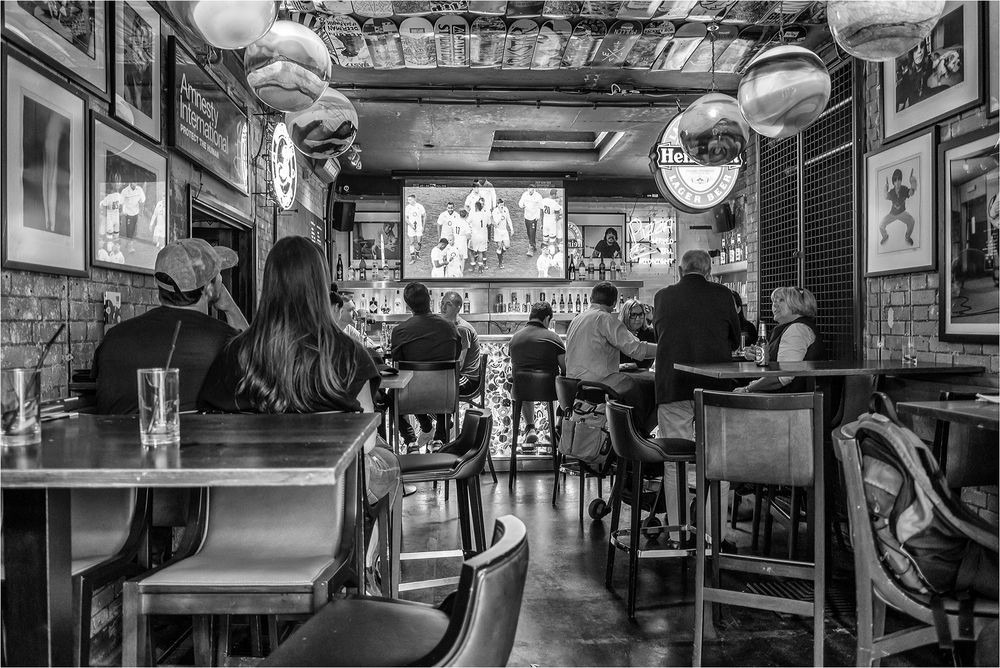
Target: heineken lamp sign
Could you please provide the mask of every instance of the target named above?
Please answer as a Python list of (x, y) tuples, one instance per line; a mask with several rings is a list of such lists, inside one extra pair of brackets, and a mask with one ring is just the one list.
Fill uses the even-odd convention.
[(650, 154), (650, 165), (657, 186), (661, 194), (678, 209), (687, 213), (704, 213), (727, 199), (735, 186), (737, 177), (743, 164), (742, 158), (738, 155), (732, 162), (716, 167), (698, 165), (684, 150), (679, 140), (678, 127), (681, 116), (679, 113), (666, 127)]

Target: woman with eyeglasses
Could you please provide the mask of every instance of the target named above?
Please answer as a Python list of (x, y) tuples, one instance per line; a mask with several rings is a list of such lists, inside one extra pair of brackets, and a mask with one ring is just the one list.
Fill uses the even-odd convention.
[[(770, 331), (767, 342), (770, 359), (781, 362), (825, 360), (825, 348), (820, 334), (816, 326), (817, 303), (813, 294), (806, 289), (794, 287), (779, 287), (771, 293), (772, 313), (777, 325)], [(744, 387), (737, 388), (735, 392), (782, 392), (786, 393), (807, 391), (805, 378), (790, 377), (764, 377), (756, 379)], [(753, 346), (747, 348), (748, 359), (753, 359)]]
[[(635, 298), (630, 298), (623, 303), (619, 310), (619, 317), (631, 333), (641, 341), (652, 343), (657, 343), (653, 328), (649, 326), (647, 319), (649, 312), (649, 307)], [(654, 359), (635, 360), (620, 352), (620, 365), (627, 365), (626, 369), (630, 368), (647, 369), (652, 365)]]

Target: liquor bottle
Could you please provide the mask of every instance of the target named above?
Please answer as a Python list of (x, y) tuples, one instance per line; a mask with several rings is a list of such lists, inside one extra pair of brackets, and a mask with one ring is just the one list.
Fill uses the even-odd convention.
[(581, 253), (577, 269), (577, 275), (578, 279), (582, 279), (587, 275), (587, 271), (585, 262)]
[(557, 313), (558, 311), (558, 304), (555, 293), (553, 293), (551, 299), (550, 303), (553, 313)]
[(390, 312), (390, 308), (387, 295), (384, 295), (382, 308), (381, 310), (382, 314), (388, 315)]
[(583, 310), (589, 309), (588, 296), (585, 294), (584, 293), (582, 306)]
[(759, 337), (756, 344), (755, 351), (755, 364), (760, 367), (766, 367), (769, 363), (769, 353), (767, 345), (766, 332), (766, 325), (762, 321), (759, 326)]
[(568, 275), (569, 280), (572, 281), (578, 280), (577, 279), (576, 263), (571, 260), (569, 264)]
[(606, 273), (607, 271), (603, 256), (602, 256), (598, 271), (598, 281), (606, 281)]
[(591, 258), (587, 267), (587, 280), (593, 280), (594, 276), (595, 268), (593, 263), (593, 259)]
[(547, 301), (544, 292), (540, 292), (539, 295), (539, 302), (545, 302)]
[(612, 258), (610, 265), (610, 280), (613, 281), (617, 280), (618, 274), (618, 269), (616, 261)]
[(566, 311), (566, 305), (565, 300), (563, 295), (560, 295), (559, 300), (559, 304), (558, 308), (560, 313), (565, 313)]
[(624, 304), (625, 299), (623, 294), (619, 293), (619, 300), (618, 305), (620, 309)]
[(403, 303), (399, 289), (398, 291), (397, 289), (393, 305), (393, 313), (401, 314), (404, 313)]
[(525, 298), (522, 307), (523, 312), (529, 312), (531, 307), (531, 298), (530, 293), (525, 293)]
[(368, 307), (369, 313), (373, 314), (377, 314), (379, 311), (377, 298), (374, 292), (369, 300)]
[(392, 273), (392, 280), (397, 281), (401, 280), (401, 272), (400, 263), (396, 263), (393, 268)]
[(581, 298), (579, 294), (577, 294), (574, 306), (574, 312), (576, 313), (580, 313), (582, 309), (581, 300)]
[(736, 235), (735, 254), (735, 261), (739, 262), (743, 260), (742, 235), (738, 231)]
[(364, 258), (362, 258), (359, 269), (359, 281), (368, 281), (367, 268), (367, 264)]
[(511, 299), (510, 304), (508, 310), (511, 312), (517, 312), (521, 309), (519, 308), (516, 292), (511, 291)]
[(344, 267), (341, 254), (338, 254), (338, 258), (336, 266), (336, 279), (339, 283), (344, 280)]
[(718, 258), (718, 264), (727, 264), (727, 255), (728, 251), (727, 244), (727, 239), (724, 234), (721, 239), (721, 249)]
[(503, 297), (502, 293), (497, 293), (496, 303), (494, 307), (497, 313), (502, 313), (506, 310), (503, 301)]
[(468, 314), (471, 312), (471, 306), (468, 292), (464, 292), (464, 298), (463, 313)]

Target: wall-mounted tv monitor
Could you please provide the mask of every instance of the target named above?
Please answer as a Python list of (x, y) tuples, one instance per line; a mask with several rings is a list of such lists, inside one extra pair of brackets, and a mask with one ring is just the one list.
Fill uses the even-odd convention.
[(566, 207), (564, 182), (560, 179), (533, 178), (529, 176), (449, 176), (406, 177), (402, 191), (402, 277), (406, 279), (546, 281), (566, 279)]

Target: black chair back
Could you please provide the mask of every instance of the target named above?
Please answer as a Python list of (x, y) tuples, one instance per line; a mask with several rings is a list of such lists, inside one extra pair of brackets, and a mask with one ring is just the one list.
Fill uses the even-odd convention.
[(555, 390), (559, 407), (561, 408), (564, 414), (571, 408), (576, 397), (577, 389), (581, 381), (579, 379), (560, 376), (555, 377)]
[(513, 373), (511, 394), (514, 401), (530, 401), (549, 402), (557, 400), (555, 385), (556, 374), (544, 371), (515, 369)]
[(440, 453), (457, 455), (459, 458), (454, 467), (455, 473), (452, 477), (459, 479), (480, 474), (484, 469), (492, 434), (493, 421), (491, 412), (487, 409), (470, 408), (465, 412), (461, 433), (455, 441), (441, 448)]
[(607, 426), (613, 450), (622, 459), (652, 464), (661, 464), (665, 461), (672, 461), (675, 455), (679, 461), (689, 461), (691, 456), (691, 441), (683, 439), (658, 439), (658, 443), (653, 443), (638, 432), (632, 418), (632, 407), (609, 398), (606, 404)]
[(529, 552), (525, 525), (514, 516), (508, 515), (496, 519), (492, 547), (464, 563), (448, 629), (439, 644), (415, 665), (476, 666), (505, 666), (512, 649), (517, 628), (529, 558)]

